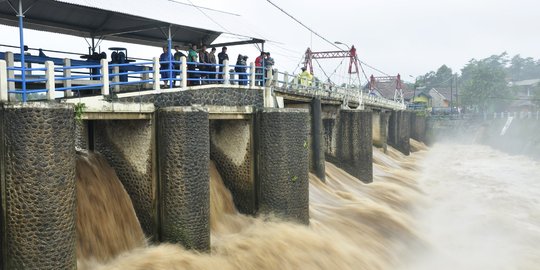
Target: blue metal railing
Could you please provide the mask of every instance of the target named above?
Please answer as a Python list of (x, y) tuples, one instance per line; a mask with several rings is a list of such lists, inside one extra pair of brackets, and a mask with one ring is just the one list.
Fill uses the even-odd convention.
[[(110, 63), (103, 60), (101, 62), (93, 61), (77, 62), (77, 65), (65, 66), (66, 60), (58, 61), (49, 61), (47, 57), (30, 57), (32, 65), (39, 67), (16, 66), (13, 62), (6, 69), (9, 74), (8, 83), (8, 93), (21, 95), (24, 102), (27, 95), (32, 94), (47, 93), (53, 89), (56, 93), (45, 95), (49, 98), (59, 95), (67, 96), (74, 93), (80, 95), (92, 91), (96, 94), (100, 93), (104, 95), (108, 94), (112, 91), (117, 92), (146, 89), (160, 89), (164, 85), (169, 88), (175, 87), (176, 82), (180, 82), (180, 87), (207, 84), (230, 84), (244, 86), (269, 86), (281, 89), (281, 91), (299, 91), (316, 95), (322, 94), (345, 100), (359, 100), (368, 104), (381, 104), (388, 106), (403, 107), (403, 104), (396, 105), (393, 101), (361, 95), (358, 90), (342, 88), (314, 81), (311, 85), (304, 86), (297, 80), (298, 74), (289, 74), (254, 65), (235, 65), (174, 61), (163, 61), (120, 63)], [(48, 64), (44, 65), (46, 59)], [(140, 86), (136, 88), (132, 86)]]

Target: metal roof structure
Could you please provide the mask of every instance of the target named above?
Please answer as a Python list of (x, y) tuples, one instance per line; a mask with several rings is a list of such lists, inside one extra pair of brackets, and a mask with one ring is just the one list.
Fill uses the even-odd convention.
[[(190, 44), (211, 44), (223, 33), (230, 34), (238, 37), (238, 41), (232, 43), (237, 44), (264, 43), (262, 39), (253, 37), (248, 33), (242, 33), (245, 29), (239, 19), (239, 15), (172, 1), (148, 1), (138, 0), (126, 1), (114, 0), (0, 0), (0, 24), (19, 27), (18, 11), (20, 1), (24, 12), (24, 29), (30, 29), (72, 35), (87, 38), (108, 40), (154, 46), (163, 46), (167, 42), (169, 31), (173, 44), (186, 47)], [(229, 29), (239, 30), (240, 33), (231, 33)]]

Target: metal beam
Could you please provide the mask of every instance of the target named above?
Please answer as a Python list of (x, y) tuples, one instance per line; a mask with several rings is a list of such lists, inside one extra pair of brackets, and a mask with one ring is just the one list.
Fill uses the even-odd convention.
[(119, 35), (132, 33), (139, 32), (151, 29), (169, 26), (167, 24), (163, 23), (154, 23), (152, 24), (145, 25), (139, 26), (139, 25), (116, 30), (102, 31), (100, 31), (92, 32), (93, 37), (94, 36), (104, 36)]
[(216, 47), (230, 46), (243, 45), (250, 44), (263, 43), (266, 41), (259, 39), (250, 39), (252, 40), (238, 41), (234, 42), (230, 42), (214, 44), (209, 45), (209, 46)]

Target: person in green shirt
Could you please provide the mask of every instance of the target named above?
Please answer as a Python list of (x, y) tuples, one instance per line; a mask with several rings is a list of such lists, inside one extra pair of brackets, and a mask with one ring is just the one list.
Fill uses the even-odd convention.
[[(194, 44), (192, 44), (190, 49), (188, 52), (187, 60), (188, 64), (187, 63), (188, 69), (188, 71), (195, 71), (197, 66), (195, 63), (199, 60), (198, 59), (197, 46)], [(188, 72), (188, 78), (196, 78), (196, 74)], [(194, 81), (192, 80), (188, 80), (187, 85), (189, 86), (194, 85)]]

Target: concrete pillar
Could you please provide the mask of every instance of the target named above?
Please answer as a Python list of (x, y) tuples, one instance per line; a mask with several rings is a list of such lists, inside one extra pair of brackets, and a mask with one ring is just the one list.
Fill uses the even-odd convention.
[(102, 83), (101, 93), (103, 96), (107, 96), (110, 95), (109, 84), (109, 72), (108, 63), (107, 59), (101, 59), (101, 85)]
[(46, 61), (45, 64), (46, 72), (45, 70), (46, 83), (47, 95), (46, 93), (47, 99), (48, 100), (54, 100), (55, 98), (55, 82), (54, 67), (54, 63), (51, 61)]
[(188, 73), (187, 58), (184, 56), (182, 56), (180, 60), (181, 62), (181, 76), (182, 78), (181, 83), (181, 87), (182, 89), (186, 89), (188, 84)]
[(4, 105), (0, 110), (0, 171), (2, 187), (2, 230), (3, 269), (76, 269), (76, 238), (75, 219), (76, 209), (75, 164), (76, 156), (73, 137), (75, 122), (73, 108), (66, 105), (33, 103), (22, 105)]
[(0, 102), (4, 102), (8, 101), (8, 93), (7, 68), (6, 61), (4, 60), (0, 60)]
[[(13, 53), (8, 51), (8, 52), (5, 53), (5, 59), (8, 68), (13, 68), (15, 65), (14, 59), (14, 55)], [(14, 70), (8, 70), (7, 73), (8, 74), (7, 77), (9, 79), (15, 79), (15, 74)], [(8, 82), (8, 89), (13, 90), (15, 89), (15, 82), (11, 81), (12, 82)]]
[(320, 180), (325, 181), (325, 158), (324, 135), (324, 131), (322, 117), (322, 111), (321, 102), (320, 98), (314, 98), (311, 103), (311, 143), (310, 147), (311, 151), (310, 158), (311, 158), (310, 167), (310, 171), (316, 175)]
[[(67, 68), (63, 70), (63, 77), (65, 78), (69, 78), (72, 76), (72, 70), (68, 68)], [(65, 80), (61, 83), (63, 83), (63, 87), (70, 88), (71, 88), (72, 84), (72, 80), (70, 79), (69, 80)], [(66, 57), (63, 61), (64, 67), (71, 67), (71, 59), (67, 58)], [(64, 93), (64, 97), (71, 97), (73, 96), (73, 92), (70, 90), (65, 90)]]
[(340, 110), (339, 114), (337, 135), (336, 142), (336, 155), (334, 162), (339, 167), (360, 180), (365, 183), (373, 182), (372, 134), (372, 116), (370, 111), (350, 110)]
[(120, 75), (118, 75), (120, 72), (120, 67), (116, 66), (115, 65), (112, 69), (113, 74), (115, 74), (113, 77), (112, 81), (115, 85), (113, 87), (113, 93), (119, 93), (120, 91), (120, 85), (118, 84), (116, 84), (120, 82)]
[(242, 213), (252, 215), (256, 214), (257, 209), (256, 202), (255, 177), (254, 173), (255, 161), (254, 141), (253, 136), (253, 119), (245, 119), (241, 120), (210, 120), (210, 155), (223, 179), (224, 183), (231, 192), (233, 196), (236, 208)]
[(250, 88), (251, 88), (255, 87), (256, 83), (256, 68), (254, 63), (252, 61), (250, 64), (250, 79), (249, 84)]
[[(143, 73), (141, 76), (141, 80), (145, 81), (149, 81), (150, 79), (150, 73)], [(149, 89), (151, 88), (150, 83), (146, 82), (142, 84), (144, 89)], [(151, 70), (151, 68), (147, 66), (144, 66), (143, 69), (146, 72), (150, 72)]]
[[(228, 60), (224, 60), (223, 63), (223, 70), (224, 74), (222, 75), (223, 81), (222, 83), (225, 85), (230, 85), (230, 77), (229, 66), (229, 62)], [(250, 81), (250, 87), (251, 85), (251, 79)]]
[(194, 249), (207, 252), (210, 248), (210, 227), (209, 223), (210, 207), (209, 180), (209, 126), (208, 113), (187, 107), (171, 107), (162, 109), (158, 113), (158, 156), (160, 181), (160, 217), (161, 241), (181, 244), (188, 249)]
[(410, 141), (409, 143), (410, 135), (410, 112), (404, 111), (393, 111), (390, 117), (389, 122), (389, 129), (388, 144), (395, 148), (401, 152), (405, 155), (410, 155)]
[(158, 91), (160, 90), (160, 66), (159, 59), (158, 57), (154, 57), (153, 60), (153, 90)]
[(308, 173), (309, 169), (308, 152), (309, 115), (307, 110), (299, 109), (263, 109), (257, 113), (257, 129), (256, 133), (257, 145), (257, 164), (256, 168), (259, 209), (260, 213), (273, 213), (285, 219), (299, 222), (305, 224), (309, 224), (309, 184)]

